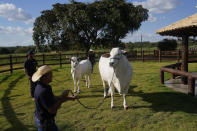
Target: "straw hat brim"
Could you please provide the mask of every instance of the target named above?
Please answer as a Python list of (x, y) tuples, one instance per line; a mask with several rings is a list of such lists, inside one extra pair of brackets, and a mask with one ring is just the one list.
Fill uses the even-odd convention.
[(45, 74), (52, 71), (51, 68), (50, 68), (46, 65), (39, 67), (37, 71), (33, 74), (32, 79), (33, 82), (36, 82), (37, 81)]
[(91, 49), (88, 51), (93, 52), (95, 51)]

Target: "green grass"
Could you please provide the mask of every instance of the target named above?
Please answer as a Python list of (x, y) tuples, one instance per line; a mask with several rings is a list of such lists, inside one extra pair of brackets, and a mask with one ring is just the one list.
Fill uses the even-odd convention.
[[(127, 98), (127, 103), (129, 107), (128, 111), (123, 110), (122, 102), (123, 102), (122, 96), (120, 96), (117, 92), (114, 99), (115, 109), (111, 110), (110, 105), (111, 98), (109, 96), (100, 107), (96, 109), (85, 109), (76, 101), (69, 101), (63, 104), (56, 117), (56, 122), (60, 131), (74, 130), (81, 131), (85, 130), (90, 131), (94, 130), (121, 131), (129, 130), (136, 131), (187, 131), (197, 130), (197, 99), (175, 91), (160, 84), (159, 79), (159, 67), (170, 64), (172, 62), (163, 62), (159, 63), (155, 62), (132, 62), (134, 72)], [(28, 80), (23, 73), (23, 70), (17, 70), (11, 75), (8, 73), (0, 74), (0, 98), (1, 102), (0, 107), (0, 131), (32, 131), (36, 130), (34, 123), (33, 116), (35, 107), (33, 102), (30, 97), (29, 86)], [(102, 84), (98, 70), (98, 65), (95, 65), (95, 70), (91, 77), (91, 87), (88, 89), (85, 85), (84, 79), (80, 82), (81, 92), (78, 96), (83, 104), (90, 106), (95, 106), (103, 100), (103, 89)], [(51, 84), (55, 95), (60, 95), (63, 90), (68, 89), (73, 89), (73, 83), (70, 72), (70, 65), (63, 65), (62, 69), (57, 66), (50, 66), (54, 69), (53, 73), (54, 79)], [(197, 64), (189, 64), (190, 71), (197, 71), (196, 67)], [(171, 78), (169, 73), (165, 73), (165, 79)]]

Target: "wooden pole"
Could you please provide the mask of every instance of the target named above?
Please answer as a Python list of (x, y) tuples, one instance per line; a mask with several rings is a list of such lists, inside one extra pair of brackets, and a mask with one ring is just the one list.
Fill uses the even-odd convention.
[(59, 54), (60, 66), (61, 69), (62, 67), (62, 62), (61, 51)]
[(159, 56), (158, 54), (159, 58), (159, 62), (161, 62), (161, 51), (159, 49)]
[(181, 54), (180, 48), (178, 51), (177, 49), (177, 62), (180, 62)]
[[(175, 77), (176, 75), (172, 73), (171, 74), (171, 79), (175, 79)], [(175, 69), (175, 67), (172, 67), (172, 69)]]
[(189, 77), (188, 82), (188, 95), (195, 96), (195, 79), (194, 79), (191, 77)]
[(144, 49), (142, 52), (142, 62), (144, 62)]
[[(188, 36), (183, 36), (182, 39), (182, 61), (181, 70), (187, 72), (188, 72)], [(187, 78), (186, 77), (182, 77), (182, 82), (183, 84), (187, 84)]]
[(136, 61), (138, 58), (138, 53), (136, 49)]
[(160, 83), (163, 84), (164, 84), (164, 71), (160, 70)]
[(12, 55), (10, 55), (10, 72), (12, 75), (13, 71), (13, 66), (12, 59)]

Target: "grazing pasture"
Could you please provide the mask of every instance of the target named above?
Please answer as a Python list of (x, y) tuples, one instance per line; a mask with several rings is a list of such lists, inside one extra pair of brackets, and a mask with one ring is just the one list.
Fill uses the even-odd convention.
[[(176, 131), (197, 130), (197, 99), (172, 90), (160, 84), (159, 77), (159, 67), (173, 63), (169, 62), (163, 62), (159, 63), (155, 62), (132, 62), (133, 70), (133, 76), (131, 81), (129, 93), (127, 95), (127, 104), (129, 108), (126, 112), (122, 106), (122, 97), (116, 92), (114, 99), (115, 107), (112, 111), (110, 107), (110, 97), (106, 98), (103, 104), (98, 109), (86, 109), (80, 105), (77, 101), (70, 101), (63, 104), (56, 117), (56, 123), (61, 131), (75, 130), (79, 131), (86, 130), (96, 130), (119, 131), (123, 130), (156, 131), (160, 130), (163, 131)], [(9, 72), (0, 74), (0, 131), (32, 131), (36, 130), (33, 118), (34, 108), (34, 104), (30, 96), (29, 89), (29, 83), (22, 70), (16, 70), (11, 76)], [(81, 92), (78, 96), (83, 104), (90, 106), (97, 106), (97, 104), (103, 100), (103, 88), (102, 83), (98, 69), (98, 63), (94, 67), (94, 72), (91, 76), (91, 87), (88, 89), (85, 85), (84, 78), (81, 84)], [(63, 65), (61, 69), (57, 66), (50, 66), (53, 70), (53, 82), (51, 83), (55, 95), (59, 95), (65, 89), (69, 89), (73, 90), (73, 83), (70, 71), (70, 64)], [(189, 64), (190, 71), (197, 71), (197, 64)], [(170, 78), (170, 73), (164, 78), (166, 79)]]

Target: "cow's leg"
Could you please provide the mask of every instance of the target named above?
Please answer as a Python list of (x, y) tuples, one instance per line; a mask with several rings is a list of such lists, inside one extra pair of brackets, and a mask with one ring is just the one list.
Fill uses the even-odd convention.
[(111, 107), (113, 110), (114, 106), (114, 102), (113, 98), (114, 94), (114, 88), (112, 84), (109, 88), (111, 89)]
[(79, 83), (80, 83), (81, 76), (79, 76), (77, 83), (78, 90), (77, 88), (77, 93), (80, 93)]
[(87, 77), (88, 89), (90, 86), (90, 75), (87, 75)]
[(87, 75), (84, 75), (86, 83), (86, 86), (88, 86), (88, 82)]
[(128, 108), (126, 101), (126, 94), (124, 92), (123, 97), (123, 105), (125, 110), (129, 109)]
[(76, 78), (73, 74), (72, 77), (73, 75), (74, 87), (74, 93), (76, 93)]
[(104, 92), (104, 98), (108, 97), (107, 96), (106, 89), (106, 84), (104, 80), (102, 80), (103, 84)]

